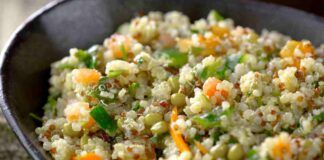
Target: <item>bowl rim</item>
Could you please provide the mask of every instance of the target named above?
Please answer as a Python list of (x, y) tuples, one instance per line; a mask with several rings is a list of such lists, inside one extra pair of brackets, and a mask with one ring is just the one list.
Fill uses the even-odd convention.
[[(4, 79), (3, 71), (6, 63), (6, 60), (13, 46), (17, 41), (18, 36), (25, 31), (26, 27), (36, 19), (40, 18), (44, 14), (45, 14), (58, 6), (63, 4), (66, 2), (74, 1), (72, 0), (53, 0), (39, 9), (33, 13), (25, 20), (19, 25), (11, 35), (3, 47), (0, 53), (0, 107), (5, 118), (10, 127), (13, 131), (15, 135), (18, 139), (20, 143), (28, 153), (33, 159), (46, 159), (41, 153), (36, 147), (36, 146), (32, 144), (30, 138), (20, 129), (20, 125), (18, 124), (16, 118), (12, 114), (12, 112), (8, 103), (8, 98), (4, 89), (5, 84)], [(267, 11), (270, 8), (276, 8), (276, 10), (280, 10), (287, 13), (294, 14), (309, 18), (310, 20), (315, 21), (319, 23), (324, 23), (324, 17), (318, 16), (312, 13), (290, 7), (272, 3), (252, 0), (239, 0), (236, 2), (246, 2), (253, 5), (249, 6), (253, 8), (257, 7), (266, 8)]]

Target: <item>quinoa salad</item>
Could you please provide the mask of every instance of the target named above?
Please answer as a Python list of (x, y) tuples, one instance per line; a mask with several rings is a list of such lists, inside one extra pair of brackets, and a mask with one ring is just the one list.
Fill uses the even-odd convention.
[(88, 50), (71, 48), (68, 56), (52, 64), (48, 102), (44, 107), (44, 116), (40, 119), (43, 125), (36, 129), (37, 136), (44, 149), (56, 160), (207, 160), (227, 159), (232, 160), (287, 160), (291, 159), (306, 160), (323, 159), (324, 140), (324, 45), (315, 47), (309, 40), (294, 40), (275, 31), (264, 30), (259, 34), (250, 28), (235, 26), (233, 20), (221, 16), (217, 11), (213, 10), (204, 18), (191, 22), (187, 16), (177, 11), (165, 12), (150, 12), (146, 15), (137, 16), (130, 21), (121, 25), (114, 34), (104, 40), (103, 44), (91, 46)]

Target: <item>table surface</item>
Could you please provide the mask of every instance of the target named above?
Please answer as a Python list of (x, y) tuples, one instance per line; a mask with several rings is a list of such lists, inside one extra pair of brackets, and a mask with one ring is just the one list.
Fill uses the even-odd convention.
[[(20, 23), (26, 19), (29, 15), (42, 6), (54, 0), (0, 0), (0, 51), (3, 46), (5, 42), (9, 37), (10, 35)], [(15, 159), (19, 160), (30, 159), (30, 158), (21, 146), (6, 123), (0, 110), (0, 144), (9, 144), (7, 145), (0, 145), (0, 159)], [(324, 0), (284, 0), (286, 1), (278, 0), (259, 0), (262, 1), (271, 2), (285, 5), (304, 10), (324, 17), (324, 10), (319, 7), (324, 6)]]

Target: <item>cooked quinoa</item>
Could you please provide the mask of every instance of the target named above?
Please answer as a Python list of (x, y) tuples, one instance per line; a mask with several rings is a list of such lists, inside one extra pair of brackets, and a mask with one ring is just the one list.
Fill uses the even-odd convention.
[(216, 11), (211, 11), (208, 16), (190, 23), (189, 18), (180, 12), (174, 11), (163, 14), (159, 12), (150, 12), (146, 15), (132, 19), (129, 23), (122, 24), (118, 30), (100, 45), (95, 45), (87, 50), (72, 48), (68, 56), (52, 64), (48, 102), (44, 107), (43, 125), (36, 129), (39, 141), (55, 160), (89, 160), (124, 159), (149, 160), (153, 159), (168, 160), (208, 160), (223, 159), (236, 160), (245, 159), (254, 160), (323, 159), (324, 142), (324, 68), (323, 64), (324, 44), (316, 49), (308, 40), (298, 41), (274, 31), (263, 30), (260, 35), (252, 29), (234, 25), (233, 20), (224, 18)]

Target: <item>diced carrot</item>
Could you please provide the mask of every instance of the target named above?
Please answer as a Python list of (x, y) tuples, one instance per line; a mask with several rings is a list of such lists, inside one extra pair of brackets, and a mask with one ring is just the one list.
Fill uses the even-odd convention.
[[(205, 36), (199, 35), (199, 42), (203, 44), (204, 46), (204, 50), (202, 51), (202, 55), (204, 56), (215, 55), (216, 53), (216, 48), (220, 43), (220, 38), (217, 36), (213, 35), (207, 38), (203, 37)], [(222, 53), (222, 51), (219, 51), (219, 53)]]
[(213, 96), (215, 94), (217, 85), (221, 82), (221, 81), (215, 78), (208, 78), (205, 82), (203, 86), (203, 91), (206, 96), (209, 97)]
[(102, 158), (98, 155), (94, 153), (90, 152), (91, 153), (88, 153), (80, 157), (80, 160), (102, 160)]
[(285, 155), (286, 155), (290, 156), (291, 154), (291, 150), (290, 146), (289, 141), (285, 140), (287, 139), (282, 139), (280, 136), (277, 141), (275, 143), (273, 147), (272, 153), (273, 153), (274, 158), (278, 159), (283, 160), (285, 159)]
[(126, 58), (128, 57), (130, 53), (129, 54), (130, 48), (130, 43), (131, 43), (129, 38), (123, 35), (114, 34), (116, 35), (112, 35), (111, 37), (108, 41), (108, 47), (112, 52), (115, 58), (122, 59), (122, 58)]
[[(315, 56), (315, 52), (314, 48), (310, 42), (308, 41), (301, 41), (303, 42), (291, 40), (286, 43), (286, 44), (282, 49), (280, 52), (280, 56), (283, 58), (292, 58), (293, 62), (292, 66), (299, 68), (301, 59), (306, 57), (306, 54), (310, 54), (313, 58)], [(296, 48), (297, 50), (298, 48), (301, 53), (301, 55), (296, 56), (295, 53)]]
[(95, 124), (95, 121), (94, 120), (90, 115), (89, 120), (85, 125), (84, 127), (89, 129), (90, 128)]
[(294, 56), (294, 52), (295, 48), (299, 45), (299, 42), (298, 41), (290, 40), (292, 41), (288, 41), (285, 46), (284, 46), (280, 52), (280, 56), (283, 58), (288, 57), (292, 57)]
[(181, 133), (178, 132), (173, 125), (177, 119), (178, 117), (178, 113), (177, 108), (178, 107), (174, 106), (171, 113), (171, 118), (170, 129), (170, 133), (173, 140), (180, 152), (190, 152), (189, 146), (188, 145), (183, 138)]
[(216, 101), (212, 103), (219, 104), (224, 100), (222, 99), (227, 99), (229, 94), (227, 91), (223, 90), (217, 90), (217, 85), (222, 82), (218, 79), (213, 77), (209, 77), (205, 82), (203, 86), (203, 93), (210, 99), (212, 99), (214, 96)]
[(85, 68), (81, 69), (74, 69), (72, 72), (74, 81), (79, 84), (87, 86), (90, 85), (96, 85), (98, 82), (101, 76), (101, 73), (98, 71), (94, 69), (88, 69)]
[(189, 39), (179, 39), (178, 42), (179, 51), (182, 52), (186, 53), (187, 52), (189, 51), (192, 45), (192, 41)]
[(52, 154), (56, 154), (57, 152), (56, 148), (51, 148), (50, 151)]
[(315, 52), (314, 48), (310, 42), (308, 41), (303, 41), (302, 43), (301, 41), (297, 47), (300, 51), (304, 53), (304, 54), (309, 53), (313, 56), (315, 56)]
[[(68, 106), (64, 112), (66, 117), (69, 122), (73, 122), (78, 121), (81, 117), (81, 110), (83, 109), (87, 111), (90, 111), (90, 107), (88, 103), (82, 102), (78, 102), (80, 103), (71, 104)], [(90, 115), (89, 117), (89, 121), (85, 123), (85, 128), (89, 128), (94, 125), (94, 121)]]
[(214, 35), (215, 35), (222, 38), (226, 36), (227, 35), (229, 35), (229, 29), (225, 27), (222, 27), (215, 25), (211, 27), (211, 29)]
[(194, 142), (196, 147), (200, 150), (200, 152), (204, 154), (208, 153), (208, 150), (199, 142), (195, 140)]

